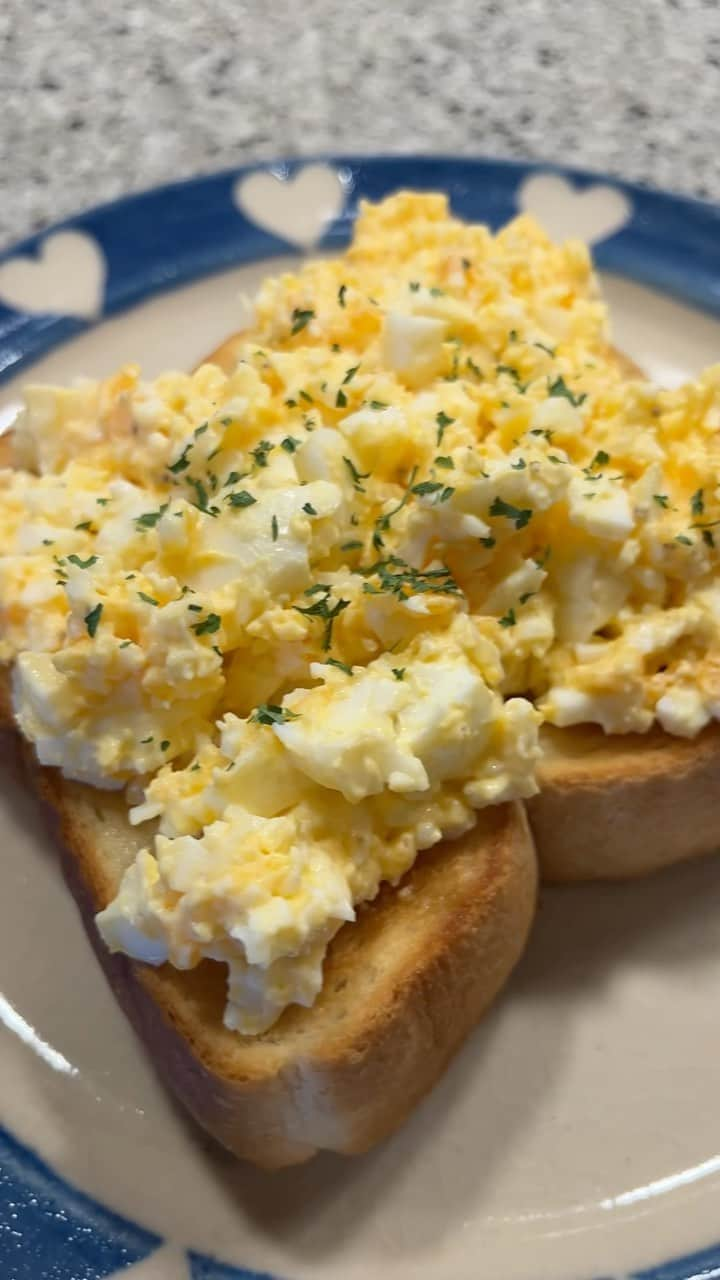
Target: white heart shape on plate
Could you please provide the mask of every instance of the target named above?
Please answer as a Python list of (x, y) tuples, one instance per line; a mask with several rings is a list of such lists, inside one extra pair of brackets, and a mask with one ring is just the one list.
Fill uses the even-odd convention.
[(286, 240), (303, 248), (309, 249), (318, 242), (327, 224), (342, 213), (345, 197), (342, 181), (336, 169), (324, 164), (312, 164), (303, 168), (291, 178), (269, 172), (256, 172), (238, 179), (232, 192), (236, 206), (249, 220)]
[(536, 217), (555, 242), (577, 237), (591, 244), (598, 243), (616, 232), (631, 219), (633, 212), (632, 203), (622, 191), (605, 184), (596, 184), (579, 191), (562, 176), (554, 174), (535, 174), (526, 179), (518, 194), (518, 205), (521, 210)]
[(16, 310), (32, 314), (47, 313), (90, 319), (98, 315), (102, 309), (106, 271), (104, 256), (97, 242), (85, 232), (68, 230), (55, 233), (45, 238), (37, 257), (17, 256), (0, 265), (0, 301)]

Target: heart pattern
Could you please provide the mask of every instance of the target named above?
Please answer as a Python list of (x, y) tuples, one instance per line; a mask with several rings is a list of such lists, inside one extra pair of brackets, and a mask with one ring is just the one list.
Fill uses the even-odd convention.
[(327, 225), (341, 214), (344, 206), (345, 194), (340, 175), (336, 169), (326, 164), (309, 164), (292, 176), (279, 172), (255, 172), (238, 179), (233, 190), (233, 198), (237, 208), (253, 223), (303, 249), (309, 249), (318, 243)]
[[(0, 379), (59, 343), (74, 326), (66, 317), (94, 318), (134, 301), (152, 297), (168, 284), (182, 283), (182, 272), (226, 271), (237, 262), (258, 272), (266, 268), (256, 258), (268, 248), (260, 227), (281, 237), (287, 251), (318, 245), (331, 217), (339, 218), (348, 232), (356, 196), (378, 198), (393, 187), (444, 187), (450, 174), (445, 160), (419, 162), (399, 155), (390, 162), (366, 159), (354, 166), (352, 202), (343, 179), (343, 161), (293, 164), (291, 177), (277, 170), (176, 184), (167, 194), (138, 197), (132, 233), (124, 203), (83, 216), (81, 228), (43, 232), (31, 252), (15, 249), (0, 265), (0, 300), (14, 311), (0, 310)], [(108, 1206), (100, 1205), (46, 1169), (32, 1152), (0, 1138), (0, 1277), (15, 1275), (17, 1267), (70, 1280), (92, 1272), (94, 1280), (240, 1280), (254, 1274), (165, 1240), (166, 1235), (192, 1236), (197, 1205), (228, 1201), (238, 1226), (201, 1222), (201, 1245), (207, 1249), (209, 1231), (218, 1248), (242, 1257), (257, 1226), (260, 1232), (252, 1252), (263, 1257), (268, 1223), (263, 1190), (242, 1214), (235, 1174), (226, 1187), (218, 1170), (209, 1170), (209, 1200), (182, 1199), (182, 1189), (165, 1209), (147, 1190), (148, 1171), (142, 1168), (142, 1150), (132, 1140), (136, 1130), (117, 1123), (117, 1104), (126, 1087), (104, 1091), (111, 1107), (86, 1088), (88, 1107), (76, 1101), (63, 1115), (57, 1070), (46, 1095), (52, 1060), (39, 1067), (37, 1104), (17, 1113), (13, 1093), (6, 1091), (9, 1116), (33, 1131), (40, 1147), (60, 1156), (69, 1117), (86, 1156), (81, 1163), (83, 1179), (92, 1180), (102, 1152), (97, 1142), (110, 1135), (113, 1168), (122, 1171), (107, 1193)], [(459, 217), (503, 222), (520, 207), (537, 214), (556, 237), (578, 234), (597, 244), (620, 232), (605, 256), (632, 278), (655, 280), (660, 259), (683, 299), (699, 301), (717, 315), (720, 280), (717, 246), (707, 234), (708, 213), (683, 202), (661, 204), (650, 194), (634, 197), (604, 179), (584, 180), (521, 167), (454, 161), (453, 202)], [(643, 1270), (644, 1277), (720, 1270), (720, 1247)], [(145, 1192), (142, 1220), (155, 1216), (162, 1239), (137, 1223), (119, 1219), (110, 1202), (128, 1212), (137, 1194), (122, 1170), (132, 1170), (140, 1152), (136, 1190)], [(56, 978), (43, 993), (43, 1002), (61, 997), (67, 975), (58, 964)], [(110, 350), (114, 321), (109, 335), (97, 334), (78, 350)], [(175, 297), (163, 309), (168, 329), (184, 320)], [(658, 1244), (649, 1228), (644, 1243), (638, 1235), (636, 1257), (643, 1248), (653, 1257)], [(461, 1248), (473, 1249), (470, 1201)], [(668, 1194), (667, 1219), (680, 1218), (683, 1208)], [(26, 1102), (36, 1102), (29, 1055)], [(0, 429), (13, 419), (15, 406), (8, 404), (0, 414)], [(56, 1099), (57, 1127), (48, 1124), (48, 1101)], [(422, 1270), (415, 1238), (409, 1266)], [(714, 339), (709, 329), (699, 331), (710, 354)], [(134, 333), (132, 316), (122, 319), (122, 333)], [(706, 1236), (716, 1221), (708, 1208)], [(432, 1241), (422, 1264), (432, 1265)], [(200, 1177), (205, 1162), (202, 1150), (196, 1167)], [(669, 344), (678, 323), (673, 310)], [(652, 298), (644, 315), (655, 318)], [(296, 1265), (307, 1267), (307, 1249)]]
[(31, 314), (51, 314), (88, 319), (96, 318), (102, 310), (105, 288), (106, 266), (103, 254), (95, 239), (80, 230), (65, 230), (48, 236), (43, 243), (37, 257), (17, 256), (0, 265), (0, 302), (15, 310)]
[(580, 190), (559, 174), (532, 174), (523, 182), (518, 194), (518, 204), (521, 211), (534, 215), (552, 238), (558, 242), (571, 238), (580, 238), (591, 245), (606, 239), (622, 228), (633, 216), (632, 204), (622, 191), (606, 184), (595, 184)]

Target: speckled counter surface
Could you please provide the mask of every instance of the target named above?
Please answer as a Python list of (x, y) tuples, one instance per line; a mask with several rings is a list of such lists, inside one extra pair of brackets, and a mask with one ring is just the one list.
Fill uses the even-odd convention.
[(720, 0), (549, 0), (402, 0), (152, 0), (113, 7), (99, 0), (4, 0), (0, 6), (0, 245), (42, 227), (53, 220), (131, 190), (261, 158), (321, 152), (416, 151), (500, 155), (562, 161), (720, 200)]

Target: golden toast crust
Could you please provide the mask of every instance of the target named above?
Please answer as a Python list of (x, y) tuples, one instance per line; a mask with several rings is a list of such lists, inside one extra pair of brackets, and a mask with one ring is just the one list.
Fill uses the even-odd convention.
[(483, 811), (471, 833), (422, 855), (397, 889), (385, 886), (376, 900), (360, 911), (357, 922), (344, 926), (329, 947), (323, 991), (312, 1009), (289, 1008), (269, 1031), (258, 1037), (244, 1037), (223, 1027), (224, 967), (207, 961), (189, 973), (166, 966), (155, 969), (107, 952), (97, 933), (93, 916), (112, 898), (123, 870), (144, 840), (128, 823), (121, 798), (64, 780), (56, 771), (38, 768), (27, 751), (30, 779), (52, 812), (64, 852), (65, 872), (99, 959), (122, 1006), (148, 1048), (160, 1075), (201, 1124), (232, 1152), (269, 1169), (303, 1161), (322, 1148), (350, 1154), (364, 1151), (396, 1129), (430, 1088), (503, 985), (522, 952), (534, 915), (537, 881), (536, 860), (525, 814), (521, 805), (505, 805)]
[[(223, 1027), (224, 967), (208, 962), (187, 973), (167, 965), (155, 969), (109, 953), (100, 940), (93, 918), (115, 895), (122, 873), (148, 837), (130, 826), (122, 797), (65, 780), (56, 770), (40, 768), (27, 744), (23, 747), (29, 778), (50, 811), (61, 844), (65, 872), (96, 953), (121, 1004), (150, 1053), (160, 1075), (205, 1129), (236, 1154), (270, 1169), (303, 1161), (322, 1148), (345, 1153), (363, 1152), (396, 1129), (434, 1083), (500, 989), (522, 953), (534, 914), (537, 889), (537, 863), (525, 813), (521, 805), (506, 805), (482, 812), (471, 833), (423, 854), (397, 890), (386, 885), (376, 900), (360, 911), (357, 923), (343, 927), (329, 948), (323, 991), (311, 1010), (293, 1007), (263, 1036), (243, 1037)], [(9, 672), (0, 673), (0, 724), (13, 724)], [(12, 462), (7, 440), (0, 464)]]
[(541, 738), (545, 751), (537, 772), (540, 793), (527, 802), (528, 817), (537, 846), (543, 880), (558, 882), (636, 878), (662, 868), (720, 848), (720, 725), (714, 723), (694, 739), (674, 738), (657, 729), (647, 735), (605, 736), (601, 728), (542, 729)]

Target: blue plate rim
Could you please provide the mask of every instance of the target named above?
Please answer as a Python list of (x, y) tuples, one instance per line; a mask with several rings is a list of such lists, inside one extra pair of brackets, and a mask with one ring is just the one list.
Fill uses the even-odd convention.
[(186, 178), (175, 178), (169, 182), (152, 183), (147, 186), (75, 211), (19, 239), (12, 241), (0, 251), (0, 261), (12, 256), (30, 243), (88, 214), (101, 214), (143, 201), (148, 196), (168, 196), (187, 187), (201, 187), (212, 178), (236, 178), (248, 173), (273, 173), (283, 169), (291, 173), (308, 165), (323, 164), (338, 166), (372, 164), (427, 164), (492, 166), (499, 169), (521, 170), (525, 173), (559, 173), (589, 184), (597, 182), (622, 189), (632, 195), (652, 196), (670, 204), (711, 212), (720, 221), (720, 202), (697, 196), (692, 196), (628, 178), (620, 178), (604, 169), (595, 169), (582, 165), (561, 164), (559, 160), (519, 160), (511, 156), (493, 156), (475, 152), (470, 155), (460, 151), (373, 151), (366, 154), (362, 151), (313, 151), (306, 155), (279, 155), (270, 160), (256, 160), (240, 165), (228, 165)]
[[(102, 242), (109, 231), (115, 236), (124, 219), (142, 217), (159, 206), (169, 208), (174, 200), (188, 201), (208, 188), (231, 196), (237, 181), (258, 172), (283, 173), (290, 177), (310, 165), (327, 165), (350, 173), (355, 181), (368, 170), (387, 177), (393, 172), (436, 170), (457, 174), (501, 176), (505, 199), (497, 204), (506, 219), (514, 210), (510, 199), (526, 177), (543, 173), (564, 178), (577, 190), (607, 185), (629, 199), (633, 214), (625, 225), (595, 246), (594, 255), (599, 266), (661, 290), (720, 316), (720, 205), (691, 196), (676, 195), (589, 169), (559, 164), (489, 157), (434, 154), (320, 154), (304, 157), (287, 157), (225, 169), (128, 194), (68, 216), (0, 251), (0, 266), (15, 258), (36, 258), (44, 243), (59, 232), (82, 231)], [(185, 250), (179, 264), (171, 253), (152, 270), (148, 254), (143, 265), (141, 248), (132, 271), (113, 260), (101, 314), (90, 322), (50, 313), (32, 315), (0, 305), (0, 386), (37, 358), (96, 323), (162, 292), (241, 264), (297, 250), (288, 240), (258, 227), (233, 208), (234, 235), (203, 247), (202, 252)], [(316, 247), (328, 248), (345, 243), (350, 218), (344, 211)], [(178, 230), (179, 222), (169, 219), (164, 231)], [(673, 223), (677, 235), (668, 236)], [(399, 184), (385, 183), (386, 191)], [(656, 223), (661, 231), (651, 234)]]
[[(156, 204), (212, 190), (229, 195), (237, 181), (260, 171), (291, 177), (309, 165), (326, 165), (352, 174), (355, 184), (363, 173), (371, 170), (385, 179), (397, 171), (401, 181), (387, 184), (387, 190), (411, 184), (410, 173), (432, 171), (472, 175), (503, 175), (505, 188), (516, 194), (524, 178), (537, 174), (559, 175), (580, 190), (597, 185), (608, 186), (627, 196), (633, 209), (630, 221), (595, 247), (594, 256), (599, 265), (660, 289), (720, 316), (720, 205), (691, 196), (677, 195), (591, 169), (538, 160), (528, 161), (478, 155), (449, 155), (441, 152), (290, 156), (243, 165), (150, 187), (72, 214), (0, 251), (0, 265), (18, 257), (36, 257), (46, 240), (61, 231), (86, 230), (105, 250), (108, 228), (116, 235), (128, 215), (147, 215)], [(233, 206), (235, 229), (231, 247), (219, 245), (212, 254), (193, 253), (173, 272), (162, 271), (108, 289), (101, 313), (90, 321), (49, 314), (31, 315), (0, 305), (0, 384), (46, 353), (96, 324), (151, 297), (244, 263), (298, 250), (286, 240), (255, 226)], [(57, 1204), (60, 1198), (105, 1222), (105, 1231), (115, 1229), (124, 1250), (127, 1231), (135, 1232), (151, 1254), (162, 1242), (143, 1227), (126, 1222), (58, 1175), (37, 1155), (0, 1127), (0, 1145), (12, 1154), (12, 1174), (0, 1170), (14, 1202), (18, 1202), (42, 1180)], [(715, 1245), (632, 1272), (628, 1280), (691, 1280), (720, 1273), (720, 1241)], [(663, 212), (659, 225), (676, 222), (680, 236), (668, 245), (661, 234), (655, 237), (655, 255), (677, 256), (685, 237), (698, 230), (715, 237), (714, 252), (705, 253), (703, 240), (696, 246), (691, 275), (683, 275), (683, 257), (659, 282), (651, 267), (659, 258), (648, 254), (648, 237), (652, 230), (652, 214)], [(187, 1252), (193, 1276), (239, 1280), (257, 1274)], [(351, 221), (351, 210), (344, 209), (317, 247), (324, 248), (342, 244)], [(11, 1258), (2, 1251), (12, 1232), (0, 1206), (0, 1262)], [(110, 1274), (98, 1270), (82, 1272), (89, 1279)], [(108, 261), (122, 281), (122, 265)], [(703, 286), (703, 264), (708, 268)], [(117, 1266), (129, 1265), (118, 1258)]]
[(0, 262), (25, 252), (37, 241), (56, 231), (66, 229), (84, 217), (116, 211), (144, 202), (148, 196), (168, 196), (188, 188), (198, 188), (215, 179), (234, 179), (252, 173), (286, 171), (290, 174), (308, 166), (321, 164), (339, 168), (364, 165), (437, 164), (452, 166), (471, 166), (484, 169), (489, 167), (526, 173), (549, 173), (572, 178), (588, 185), (599, 183), (617, 188), (631, 195), (650, 197), (666, 204), (712, 215), (720, 223), (720, 203), (700, 197), (669, 191), (651, 184), (615, 176), (605, 170), (565, 164), (557, 161), (525, 160), (504, 156), (439, 152), (390, 152), (356, 153), (315, 152), (301, 155), (281, 155), (266, 161), (261, 160), (237, 166), (230, 166), (163, 183), (149, 185), (138, 190), (78, 210), (50, 223), (27, 236), (13, 241), (0, 251)]

